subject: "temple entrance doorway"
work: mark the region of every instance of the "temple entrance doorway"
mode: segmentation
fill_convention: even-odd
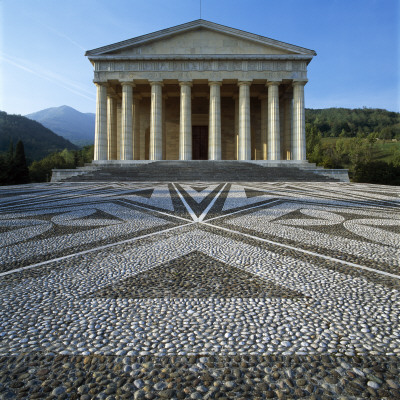
[[[208,126],[192,126],[192,160],[208,160]]]

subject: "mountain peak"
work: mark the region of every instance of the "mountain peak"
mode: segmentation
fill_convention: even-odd
[[[63,105],[57,108],[59,109],[66,110],[71,110],[76,111],[80,112],[79,111],[67,105]]]
[[[92,144],[94,140],[95,118],[95,113],[83,113],[67,105],[63,105],[58,107],[53,107],[42,110],[26,115],[26,117],[39,122],[59,135],[69,140],[74,144],[81,145]]]

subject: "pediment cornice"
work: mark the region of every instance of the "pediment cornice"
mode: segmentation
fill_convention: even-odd
[[[158,60],[156,61],[165,60],[175,60],[180,61],[185,60],[189,61],[200,60],[208,61],[209,60],[293,60],[310,61],[313,56],[309,55],[250,55],[246,54],[242,55],[174,55],[132,55],[128,56],[122,55],[112,55],[104,54],[106,55],[90,56],[89,59],[93,61],[137,61],[141,60],[145,61]]]
[[[316,55],[315,51],[269,38],[222,25],[218,24],[202,19],[199,19],[194,21],[172,27],[130,39],[94,49],[86,51],[85,55],[89,57],[92,61],[97,56],[104,56],[110,52],[122,50],[134,46],[143,45],[158,40],[162,40],[172,36],[200,28],[204,28],[213,31],[239,38],[249,40],[256,43],[274,47],[280,49],[294,53],[297,55],[307,56],[312,57]],[[249,58],[248,54],[245,58]],[[135,58],[127,58],[131,59]]]

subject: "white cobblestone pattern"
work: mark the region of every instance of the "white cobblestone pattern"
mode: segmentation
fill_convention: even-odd
[[[399,189],[381,186],[341,184],[227,184],[223,186],[186,182],[178,185],[129,183],[81,185],[55,184],[30,185],[0,189],[0,302],[0,354],[7,355],[30,351],[41,351],[65,354],[145,355],[226,354],[291,354],[400,355]],[[236,270],[245,271],[258,279],[300,295],[293,297],[270,295],[240,297],[233,292],[229,297],[196,297],[171,295],[151,298],[107,297],[102,291],[194,252],[198,252]],[[373,262],[368,271],[362,269],[365,259]],[[232,281],[223,282],[227,291]]]

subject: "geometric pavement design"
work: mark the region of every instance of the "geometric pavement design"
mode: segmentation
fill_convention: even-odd
[[[400,354],[399,303],[400,261],[400,190],[394,187],[343,183],[211,183],[207,182],[149,183],[120,182],[116,183],[49,183],[0,188],[0,235],[1,335],[0,354],[7,355],[27,351],[45,351],[60,354],[251,354],[323,354],[327,353],[396,355]],[[92,341],[97,333],[119,331],[107,341]],[[217,340],[220,333],[230,340]],[[250,322],[254,332],[246,328]]]
[[[180,257],[109,286],[105,287],[90,296],[96,297],[121,298],[158,298],[162,297],[173,298],[224,298],[239,297],[243,298],[280,297],[294,298],[303,296],[302,294],[264,280],[252,274],[214,259],[204,254],[196,251]]]

